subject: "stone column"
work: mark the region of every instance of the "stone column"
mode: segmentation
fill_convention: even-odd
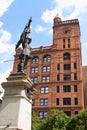
[[[2,86],[5,90],[5,93],[2,103],[0,103],[0,130],[31,130],[31,123],[32,107],[32,98],[28,98],[29,96],[31,97],[31,95],[29,95],[29,90],[32,88],[33,84],[29,77],[24,73],[15,73],[17,74],[12,74],[7,78],[7,82],[3,82],[2,85]]]

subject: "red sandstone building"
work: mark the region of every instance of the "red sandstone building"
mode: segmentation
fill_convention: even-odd
[[[78,113],[79,112],[84,110],[84,98],[82,80],[82,64],[80,36],[80,30],[79,23],[78,19],[69,20],[63,21],[59,17],[55,17],[54,19],[53,28],[53,44],[50,46],[42,46],[38,48],[33,48],[32,51],[33,58],[28,62],[26,69],[26,71],[29,76],[34,83],[36,83],[36,87],[37,91],[35,93],[33,97],[33,111],[35,111],[40,118],[43,119],[47,117],[51,109],[59,109],[64,111],[67,115],[71,116]],[[17,57],[22,49],[19,48],[15,56],[13,71],[13,72],[17,72],[17,68],[18,62]]]

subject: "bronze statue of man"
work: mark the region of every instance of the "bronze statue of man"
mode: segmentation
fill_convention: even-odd
[[[27,64],[28,61],[31,57],[31,48],[29,44],[30,44],[32,39],[29,37],[28,36],[29,32],[30,34],[30,23],[32,22],[32,18],[30,18],[23,31],[18,42],[17,41],[16,50],[20,45],[21,43],[22,45],[22,49],[23,49],[19,57],[20,61],[18,67],[18,72],[24,72],[24,69]]]

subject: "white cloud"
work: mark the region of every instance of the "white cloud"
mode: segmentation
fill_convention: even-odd
[[[1,22],[0,20],[0,29],[1,27],[0,32],[0,53],[8,52],[11,51],[12,52],[14,47],[15,46],[10,44],[11,38],[11,34],[5,30],[4,30],[1,28],[3,24],[2,20]],[[7,11],[9,7],[12,3],[14,0],[0,0],[0,17]]]
[[[55,9],[50,10],[46,9],[43,13],[41,18],[42,18],[44,22],[48,23],[52,23],[53,18],[54,18],[57,13],[60,15],[58,16],[62,18],[63,19],[67,19],[76,18],[81,14],[79,13],[87,12],[87,0],[66,0],[68,1],[64,0],[53,0],[54,4],[55,2],[55,8],[54,6]],[[64,15],[63,17],[63,13],[65,12],[62,12],[66,9],[68,11],[72,10],[69,15],[65,17]]]
[[[0,53],[8,52],[11,51],[11,52],[14,51],[14,45],[10,44],[11,36],[11,34],[5,30],[1,29],[0,32]]]
[[[49,27],[44,27],[40,25],[37,25],[35,29],[35,32],[38,33],[44,32],[48,32],[48,34],[52,33],[52,30],[49,30]]]
[[[51,23],[52,25],[53,21],[53,20],[57,13],[58,14],[59,12],[61,18],[62,16],[62,12],[60,8],[56,8],[52,10],[50,10],[46,9],[44,13],[43,11],[43,14],[41,18],[42,18],[45,23]]]
[[[35,29],[35,32],[40,33],[38,32],[43,32],[44,28],[42,26],[38,25],[37,26]]]
[[[4,23],[0,21],[0,29],[1,27],[3,24]]]
[[[12,3],[14,0],[0,0],[0,16],[1,16],[7,11],[9,7]]]

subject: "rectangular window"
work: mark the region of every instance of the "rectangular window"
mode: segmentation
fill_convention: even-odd
[[[70,44],[68,44],[68,48],[70,48]]]
[[[63,48],[65,48],[65,39],[63,39]]]
[[[68,38],[68,48],[70,48],[70,38]]]
[[[33,78],[31,78],[31,80],[33,83],[37,83],[37,78],[35,77]]]
[[[77,92],[78,90],[78,89],[77,85],[74,85],[74,92]]]
[[[71,79],[71,75],[69,74],[64,74],[64,80],[70,80]]]
[[[59,105],[59,98],[56,98],[56,105]]]
[[[60,86],[56,86],[56,91],[58,94],[60,90]]]
[[[57,70],[60,70],[60,64],[57,65]]]
[[[71,116],[71,111],[64,111],[64,112],[67,116]]]
[[[68,38],[68,44],[70,44],[70,38]]]
[[[74,73],[74,80],[77,80],[77,75],[78,74]]]
[[[38,72],[38,68],[31,68],[31,73],[37,73]]]
[[[60,75],[58,73],[57,77],[57,81],[61,80],[60,79]]]
[[[63,92],[71,92],[71,86],[69,85],[65,86],[63,86]]]
[[[49,82],[50,81],[50,77],[48,76],[44,76],[46,77],[42,77],[42,82]]]
[[[75,111],[75,115],[78,114],[78,111]]]
[[[44,111],[40,112],[39,111],[39,115],[40,119],[46,119],[47,115],[48,117],[48,112]]]
[[[48,104],[48,99],[40,99],[40,106],[47,106]]]
[[[78,64],[74,63],[74,69],[77,69],[77,65]]]
[[[71,98],[63,98],[63,105],[71,105]]]
[[[78,98],[74,98],[74,104],[77,105],[78,105]]]
[[[71,68],[70,64],[64,64],[64,70],[70,70]]]
[[[40,94],[44,94],[48,93],[48,87],[46,86],[47,87],[42,87],[40,91],[42,93]]]
[[[50,70],[50,66],[44,66],[43,68],[43,72],[49,72]]]
[[[65,43],[63,43],[63,48],[65,48]]]

